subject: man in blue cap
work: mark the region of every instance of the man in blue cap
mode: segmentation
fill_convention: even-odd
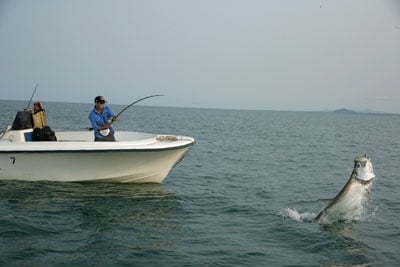
[[[95,104],[94,108],[89,114],[89,119],[93,128],[95,137],[95,141],[115,141],[114,133],[114,129],[112,127],[112,122],[116,120],[117,118],[109,106],[105,105],[107,102],[103,96],[97,96],[94,100]]]

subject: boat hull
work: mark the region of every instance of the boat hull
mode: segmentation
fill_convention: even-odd
[[[196,141],[189,137],[183,137],[173,141],[158,141],[163,139],[158,135],[145,139],[132,141],[106,142],[81,141],[62,139],[57,142],[7,142],[0,146],[0,180],[46,181],[67,182],[108,182],[131,183],[162,183],[170,171],[185,155]],[[127,137],[132,136],[126,132]]]
[[[189,148],[185,147],[177,149],[144,151],[103,151],[99,152],[91,151],[69,152],[62,151],[54,152],[24,152],[0,154],[0,179],[8,179],[30,181],[39,181],[44,180],[48,181],[71,182],[99,182],[144,183],[161,183],[168,174],[173,166],[182,158]]]

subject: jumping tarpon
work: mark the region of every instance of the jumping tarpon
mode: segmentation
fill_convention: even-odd
[[[336,197],[328,201],[327,206],[315,217],[314,221],[323,224],[328,224],[336,221],[351,220],[361,212],[369,196],[369,190],[372,184],[372,181],[375,176],[372,164],[369,158],[366,155],[361,157],[356,157],[354,161],[355,162],[353,171],[348,181]]]

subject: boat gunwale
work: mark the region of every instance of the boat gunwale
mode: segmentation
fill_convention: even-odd
[[[157,138],[165,136],[166,137],[171,136],[171,135],[146,133],[144,132],[120,131],[116,132],[117,136],[120,134],[124,136],[122,139],[115,142],[96,142],[93,140],[87,140],[87,132],[77,131],[62,131],[57,132],[61,138],[56,141],[34,141],[14,142],[6,139],[0,140],[0,154],[21,153],[87,153],[110,152],[136,152],[177,150],[193,146],[196,141],[193,137],[178,135],[172,135],[180,138],[178,138],[172,141],[161,141]],[[130,139],[132,136],[136,136],[136,138]],[[27,130],[16,130],[22,132]],[[137,138],[137,136],[141,136],[143,138]],[[73,139],[70,139],[72,133]]]
[[[110,152],[152,152],[163,151],[176,150],[193,146],[196,142],[194,140],[190,140],[191,142],[186,144],[175,146],[165,147],[143,148],[128,148],[124,149],[118,148],[114,149],[106,148],[103,149],[99,148],[87,149],[89,148],[83,149],[78,149],[52,150],[46,149],[48,150],[6,150],[2,149],[0,150],[0,154],[13,153],[87,153]]]

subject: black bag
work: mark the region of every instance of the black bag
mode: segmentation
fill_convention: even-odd
[[[20,130],[33,128],[33,124],[32,111],[18,111],[13,123],[12,128],[12,130]]]
[[[57,141],[57,139],[55,135],[55,132],[51,130],[52,129],[48,126],[44,126],[43,128],[36,128],[33,130],[32,141]]]

